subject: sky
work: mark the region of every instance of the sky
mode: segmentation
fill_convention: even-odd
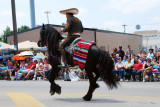
[[[133,33],[134,31],[153,30],[160,30],[160,0],[33,0],[35,1],[35,5],[36,25],[48,24],[47,23],[47,18],[46,14],[43,13],[46,11],[50,11],[51,13],[49,16],[49,23],[52,24],[61,25],[66,22],[66,18],[65,15],[60,14],[59,11],[62,10],[70,8],[78,8],[79,10],[79,14],[75,16],[77,17],[81,20],[84,27],[87,28],[94,28],[119,32],[124,32],[124,27],[121,25],[127,25],[126,28],[126,33]],[[16,6],[17,27],[24,25],[31,27],[30,12],[30,0],[15,0]],[[12,21],[11,4],[11,0],[0,0],[0,34],[3,34],[3,30],[8,26],[13,30]],[[141,28],[142,29],[138,30],[134,27],[139,24]]]

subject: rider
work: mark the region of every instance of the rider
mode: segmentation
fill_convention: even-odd
[[[61,43],[60,48],[61,53],[62,57],[62,62],[61,60],[62,66],[66,64],[67,63],[66,60],[66,54],[64,49],[65,47],[70,45],[74,40],[82,35],[83,31],[83,27],[81,21],[76,17],[72,15],[75,15],[79,13],[77,12],[79,12],[77,8],[69,8],[71,9],[61,10],[60,12],[61,14],[65,14],[67,19],[67,24],[66,22],[65,28],[61,28],[61,32],[68,32],[67,38]]]

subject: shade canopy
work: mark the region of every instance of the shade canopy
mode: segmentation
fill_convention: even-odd
[[[33,42],[28,40],[23,42],[18,43],[18,50],[22,51],[23,50],[30,50],[30,48],[37,49],[41,49],[41,47],[38,47],[37,43],[35,42]],[[11,45],[11,48],[15,47],[13,46],[15,45]]]

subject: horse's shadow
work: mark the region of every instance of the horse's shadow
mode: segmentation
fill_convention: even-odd
[[[75,103],[84,102],[97,103],[125,103],[125,101],[123,101],[112,99],[93,99],[90,101],[85,101],[81,98],[57,98],[59,99],[55,99],[55,100],[63,102]]]

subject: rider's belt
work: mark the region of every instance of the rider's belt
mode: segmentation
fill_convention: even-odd
[[[80,36],[83,34],[79,33],[74,33],[71,35],[75,35]]]

